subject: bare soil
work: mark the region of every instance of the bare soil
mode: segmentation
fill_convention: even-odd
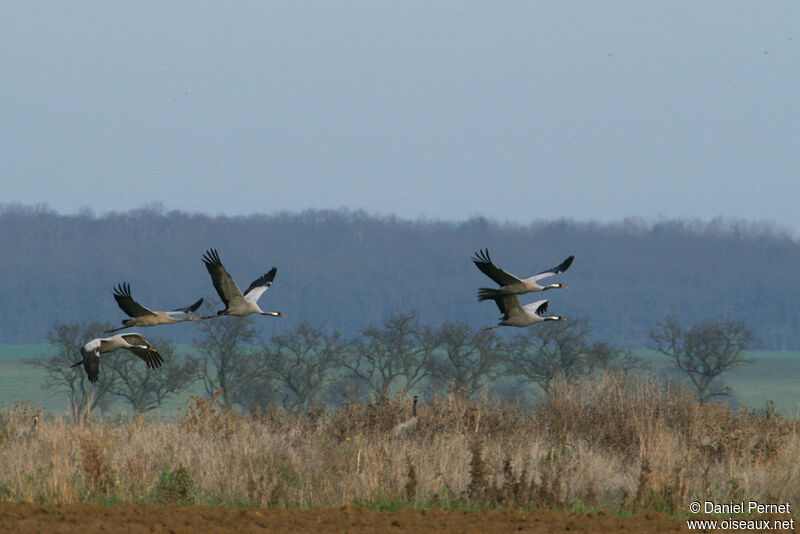
[[[417,510],[405,509],[394,512],[375,511],[352,506],[331,509],[297,510],[236,508],[221,506],[102,505],[97,504],[42,505],[26,503],[1,503],[0,508],[0,532],[24,534],[63,533],[132,533],[209,534],[226,532],[247,533],[256,532],[285,533],[310,532],[333,533],[431,533],[436,532],[459,533],[500,533],[507,532],[576,533],[635,532],[640,533],[686,531],[686,521],[655,512],[624,518],[604,513],[590,515],[544,511],[529,514],[517,511],[491,512],[449,512],[436,509]]]

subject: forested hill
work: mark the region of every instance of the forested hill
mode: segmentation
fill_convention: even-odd
[[[202,298],[218,301],[200,257],[207,248],[216,247],[226,267],[243,288],[274,265],[279,269],[274,285],[261,299],[263,309],[283,311],[289,319],[258,317],[258,324],[266,336],[303,321],[351,334],[396,312],[416,311],[421,322],[437,324],[448,320],[478,326],[494,324],[500,314],[491,302],[476,302],[477,287],[493,285],[469,260],[478,248],[489,248],[494,262],[514,274],[529,275],[559,263],[571,253],[577,257],[568,272],[557,278],[571,289],[547,291],[551,312],[569,317],[588,316],[593,337],[631,348],[646,347],[648,330],[669,313],[689,322],[704,318],[734,318],[746,320],[768,349],[800,349],[800,242],[767,226],[741,223],[627,222],[608,225],[565,221],[537,222],[527,226],[493,223],[479,217],[462,223],[403,220],[345,211],[323,211],[243,217],[215,217],[157,210],[140,210],[103,215],[59,215],[46,208],[10,206],[0,210],[0,343],[38,343],[57,321],[95,320],[117,324],[124,316],[111,296],[114,284],[129,281],[134,298],[153,309],[172,309]],[[181,343],[197,338],[196,325],[185,323],[146,331]],[[537,299],[537,294],[523,296],[523,304]]]

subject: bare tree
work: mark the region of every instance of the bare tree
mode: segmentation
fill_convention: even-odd
[[[162,340],[153,339],[153,344],[164,359],[164,364],[158,369],[149,369],[128,353],[112,353],[105,356],[106,369],[117,377],[108,393],[129,402],[135,415],[140,414],[157,408],[170,397],[184,390],[196,379],[199,359],[189,356],[180,357],[175,354],[175,346]]]
[[[429,344],[439,348],[429,362],[429,373],[434,382],[440,385],[449,385],[453,390],[460,391],[471,397],[489,384],[499,373],[498,365],[504,354],[505,349],[504,344],[494,333],[476,329],[464,324],[446,323],[437,328],[426,327],[425,335],[430,338]]]
[[[648,366],[641,358],[637,356],[630,349],[621,349],[607,342],[598,341],[589,345],[585,352],[586,358],[586,363],[593,371],[606,370],[626,374],[631,371],[648,368]]]
[[[524,381],[536,383],[549,397],[554,380],[559,379],[570,381],[600,369],[626,371],[642,366],[642,362],[629,351],[620,350],[607,343],[589,341],[588,319],[579,317],[565,322],[549,322],[529,328],[522,334],[517,335],[509,345],[506,361],[506,374],[519,376]]]
[[[89,415],[93,410],[106,404],[110,397],[110,391],[114,388],[116,378],[113,373],[101,371],[99,381],[95,384],[90,383],[82,366],[73,367],[71,366],[82,358],[80,349],[86,342],[101,335],[110,325],[96,322],[90,323],[56,323],[45,335],[46,339],[55,347],[56,351],[52,356],[43,356],[26,360],[27,364],[41,368],[46,375],[44,388],[66,393],[70,407],[70,412],[75,421],[79,421]],[[105,366],[105,358],[101,365]]]
[[[377,400],[388,398],[393,387],[407,392],[429,376],[430,361],[433,356],[436,346],[432,339],[424,335],[423,329],[416,322],[414,314],[395,313],[380,326],[371,326],[363,330],[360,337],[347,344],[337,359],[338,366],[345,372],[345,378],[365,384]]]
[[[236,400],[237,394],[246,388],[250,383],[263,377],[263,360],[257,358],[257,335],[250,317],[229,316],[208,319],[199,324],[204,338],[195,341],[194,346],[202,356],[199,368],[199,376],[203,383],[205,392],[212,397],[218,390],[222,390],[222,402],[230,408]]]
[[[316,395],[321,394],[321,389],[330,378],[330,372],[335,360],[343,350],[344,343],[339,332],[328,334],[306,322],[303,322],[293,330],[279,335],[272,336],[270,343],[264,345],[262,354],[267,374],[270,378],[275,390],[281,391],[283,406],[291,409],[302,408]]]
[[[713,386],[712,384],[723,372],[754,362],[744,356],[744,351],[754,348],[758,345],[758,341],[753,333],[743,322],[735,320],[706,320],[698,322],[687,329],[681,326],[677,318],[668,316],[650,331],[650,337],[656,349],[673,361],[678,368],[688,376],[695,391],[699,402],[704,402],[719,396],[730,396],[732,391],[729,386]]]

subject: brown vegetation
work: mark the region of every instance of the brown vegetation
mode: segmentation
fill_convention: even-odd
[[[277,409],[244,415],[226,409],[215,399],[191,398],[186,409],[175,420],[159,421],[141,417],[117,422],[88,421],[78,425],[65,418],[42,418],[37,435],[21,440],[15,430],[31,421],[30,407],[9,408],[0,413],[0,500],[64,503],[84,501],[178,504],[228,503],[261,506],[335,507],[353,503],[380,508],[404,506],[556,508],[629,512],[646,509],[685,514],[688,501],[707,498],[720,502],[753,497],[765,502],[800,502],[800,434],[795,420],[785,418],[770,410],[731,412],[726,405],[697,402],[690,391],[665,389],[659,382],[605,374],[576,384],[555,384],[549,399],[533,408],[450,395],[434,395],[420,406],[418,423],[412,434],[393,440],[389,429],[407,417],[408,399],[384,399],[375,404],[348,404],[330,411],[312,407],[303,414]]]

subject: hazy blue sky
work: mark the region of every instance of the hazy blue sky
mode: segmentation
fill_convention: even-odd
[[[49,2],[5,1],[0,8],[0,203],[46,204],[64,214],[88,207],[99,213],[161,203],[167,209],[230,215],[345,207],[414,218],[462,220],[475,215],[525,223],[535,219],[617,220],[627,217],[767,220],[800,232],[800,2],[781,2],[596,2],[367,2]]]

